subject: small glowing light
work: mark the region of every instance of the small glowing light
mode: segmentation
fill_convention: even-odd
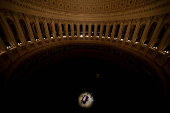
[[[139,42],[134,42],[137,43]]]
[[[110,38],[109,36],[108,38]]]
[[[165,52],[168,53],[169,53],[169,51]]]
[[[118,38],[113,38],[116,39]]]
[[[83,35],[80,35],[80,37],[83,37]]]
[[[32,41],[27,41],[30,43]]]
[[[45,39],[45,38],[44,37],[44,39]]]
[[[123,40],[122,38],[121,41]]]
[[[12,46],[7,46],[7,49],[10,49],[11,47]]]
[[[143,44],[146,46],[148,44]]]
[[[129,39],[128,41],[130,41]]]
[[[51,39],[53,38],[52,36]]]
[[[93,33],[93,32],[92,31],[92,33]]]

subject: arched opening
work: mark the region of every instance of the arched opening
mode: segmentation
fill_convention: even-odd
[[[36,41],[39,40],[39,39],[36,27],[34,22],[30,22],[31,27],[33,32],[34,38]]]
[[[100,34],[100,25],[98,25],[97,28],[97,35],[99,38]]]
[[[59,27],[57,23],[55,23],[55,27],[56,35],[58,38],[60,36],[59,31]]]
[[[131,28],[129,35],[128,40],[131,41],[136,27],[136,25],[132,25]]]
[[[120,25],[119,24],[117,25],[116,26],[114,38],[117,38],[118,36]]]
[[[53,38],[53,35],[51,23],[47,23],[49,34],[50,37]]]
[[[77,36],[77,26],[78,25],[74,24],[74,36]]]
[[[68,24],[68,35],[71,36],[71,26],[72,25]]]
[[[83,37],[83,25],[81,23],[80,28],[80,37]]]
[[[142,36],[145,28],[146,24],[142,24],[140,27],[137,37],[136,42],[140,42]]]
[[[19,22],[21,27],[26,40],[27,41],[31,41],[29,35],[25,22],[23,19],[20,19]]]
[[[104,25],[103,28],[102,37],[105,37],[106,29],[106,25]]]
[[[63,37],[66,37],[65,29],[64,24],[61,24]]]
[[[110,38],[112,34],[113,25],[111,25],[110,28],[108,38]]]
[[[8,48],[12,48],[9,42],[8,41],[8,40],[3,28],[2,27],[1,23],[0,26],[0,36],[2,40],[7,48],[8,50]]]
[[[153,47],[156,48],[159,46],[162,40],[162,39],[167,31],[170,25],[168,22],[167,24],[165,24],[163,25],[161,30],[157,38],[156,42]]]
[[[16,28],[13,21],[11,19],[7,18],[6,19],[11,30],[15,39],[18,45],[19,44],[20,46],[21,42],[18,35]]]
[[[153,22],[155,23],[151,23],[153,24],[151,25],[149,30],[145,41],[144,44],[149,44],[150,41],[154,32],[157,25],[157,22]]]
[[[94,25],[92,25],[91,28],[91,36],[94,36]]]
[[[128,25],[124,25],[123,27],[121,39],[124,39]]]
[[[88,37],[88,29],[89,31],[88,27],[90,26],[86,25],[85,36]]]
[[[43,22],[39,22],[40,27],[43,39],[46,39],[47,38],[45,32],[45,30]]]

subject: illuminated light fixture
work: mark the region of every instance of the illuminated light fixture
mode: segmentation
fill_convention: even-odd
[[[98,35],[97,37],[99,37]]]
[[[110,38],[109,36],[108,38]]]
[[[123,40],[122,38],[121,41]]]
[[[139,42],[134,42],[137,44]]]
[[[30,43],[31,43],[31,41],[27,41]]]
[[[51,39],[53,38],[52,36]]]
[[[12,46],[7,46],[7,49],[10,49],[11,47]]]
[[[36,41],[39,41],[39,39],[36,39]]]
[[[129,39],[128,41],[130,41]]]
[[[18,43],[18,45],[21,45],[23,43]]]
[[[83,37],[83,35],[80,35],[80,37]]]
[[[93,31],[92,33],[94,33]]]
[[[165,53],[169,53],[169,51],[162,51]]]
[[[143,44],[146,46],[147,46],[147,44]]]
[[[63,38],[66,38],[66,36],[63,36]]]
[[[45,38],[44,37],[44,39],[45,39]]]

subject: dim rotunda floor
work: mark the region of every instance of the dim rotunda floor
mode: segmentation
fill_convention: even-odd
[[[9,98],[14,99],[11,103],[20,102],[19,106],[23,106],[30,110],[35,108],[41,111],[45,109],[56,111],[62,110],[62,112],[70,111],[79,112],[88,112],[92,111],[97,112],[103,110],[108,112],[120,108],[122,108],[118,110],[123,110],[127,107],[129,109],[141,108],[144,109],[150,106],[160,106],[164,105],[164,101],[161,93],[157,89],[153,79],[146,77],[142,76],[137,72],[132,70],[127,67],[124,69],[110,62],[103,60],[94,58],[86,57],[73,58],[57,62],[47,68],[41,72],[34,70],[26,80],[21,81],[13,86],[10,91],[13,95]],[[90,109],[85,109],[79,106],[78,99],[79,95],[84,92],[90,92],[93,96],[94,99],[93,104]],[[17,106],[16,103],[12,105]],[[17,109],[19,107],[14,107]]]

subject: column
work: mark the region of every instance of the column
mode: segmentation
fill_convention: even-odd
[[[97,31],[97,23],[95,23],[94,26],[94,38],[96,41]]]
[[[131,25],[132,21],[130,20],[128,24],[128,28],[127,28],[124,40],[123,39],[123,44],[128,40],[129,34],[132,26]]]
[[[26,41],[25,37],[23,33],[22,29],[20,25],[19,20],[16,14],[14,12],[12,13],[15,20],[14,24],[16,21],[16,29],[18,32],[19,39],[21,40],[22,44],[27,44]]]
[[[111,24],[107,23],[105,35],[105,40],[106,42],[108,38],[108,34],[110,29],[110,25]]]
[[[118,35],[116,42],[117,45],[121,37],[123,28],[123,22],[121,22]]]
[[[114,21],[112,32],[111,39],[110,41],[112,42],[115,34],[116,24]]]
[[[140,25],[140,20],[137,21],[139,22],[137,22],[135,30],[130,44],[130,49],[132,46],[132,45],[135,41],[137,37],[138,31],[139,33]]]
[[[50,37],[48,28],[46,18],[44,18],[44,23],[45,33],[47,37],[47,39],[50,41],[48,42],[52,42],[50,40],[51,38]]]
[[[5,26],[1,26],[6,30],[8,37],[9,35],[8,39],[10,40],[8,40],[12,47],[17,47],[18,46],[13,34],[10,28],[8,23],[7,22],[6,18],[1,12],[0,15],[2,22],[4,25]]]
[[[38,34],[39,39],[41,40],[44,45],[44,42],[41,31],[38,19],[39,18],[35,17],[35,23]]]
[[[53,38],[55,38],[57,40],[55,27],[55,23],[54,20],[52,20],[51,25],[52,26]]]
[[[101,23],[100,26],[100,30],[99,41],[101,41],[102,37],[103,27],[103,23]]]
[[[88,37],[91,38],[91,31],[92,33],[91,28],[91,23],[89,23],[89,24],[88,28],[89,26],[88,31]]]
[[[25,21],[25,22],[27,26],[28,31],[31,41],[32,42],[36,45],[33,33],[30,23],[30,21],[27,15],[25,14],[24,13]]]
[[[140,41],[140,45],[143,46],[145,40],[147,35],[147,31],[149,30],[151,19],[152,21],[152,17],[148,18],[148,19],[144,30]]]
[[[60,20],[58,24],[59,28],[59,32],[61,40],[62,42],[63,40],[62,28]]]
[[[85,40],[85,26],[86,28],[85,23],[81,24],[83,25],[83,40]]]

